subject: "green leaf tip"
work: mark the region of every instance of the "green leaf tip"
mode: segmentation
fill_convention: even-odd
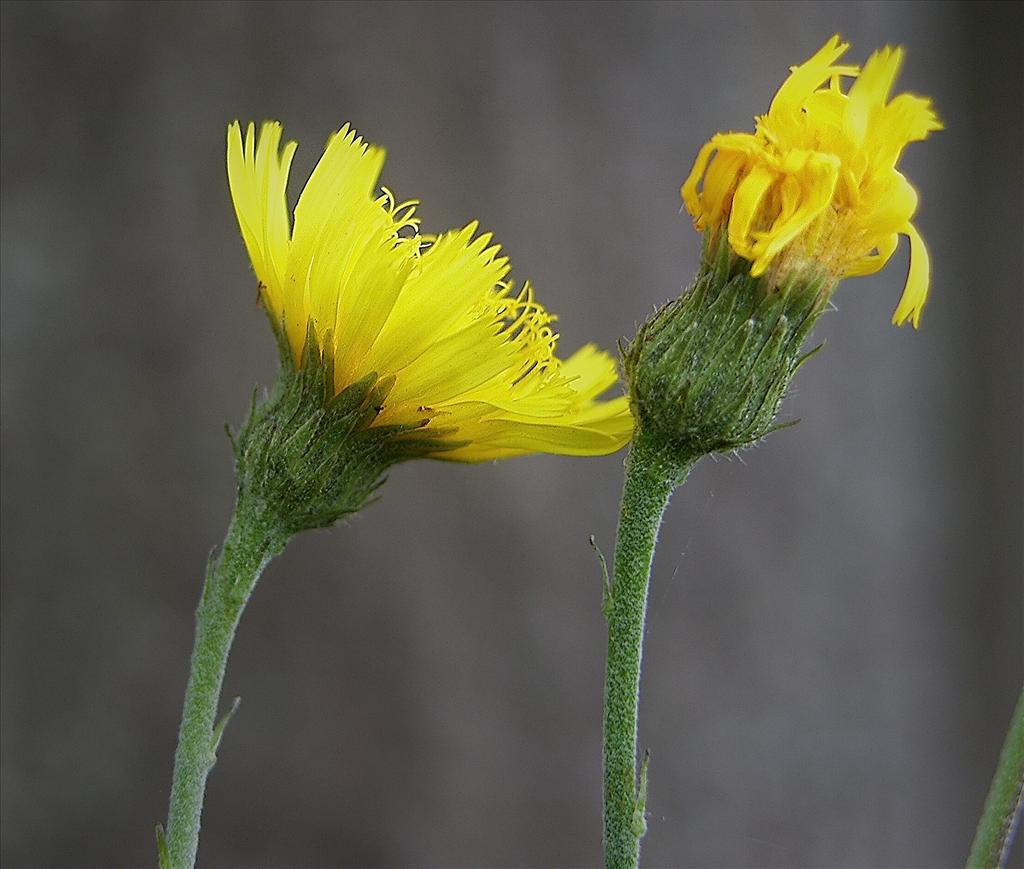
[[[650,756],[650,750],[645,750],[639,774],[639,787],[632,820],[633,830],[638,839],[642,839],[647,832],[646,811],[646,805],[648,793],[648,772]]]
[[[610,615],[613,605],[613,590],[606,559],[602,551],[596,542],[595,536],[592,533],[589,537],[589,544],[594,551],[599,561],[602,573],[602,599],[601,608],[602,612],[606,618]]]
[[[173,869],[164,829],[162,824],[157,824],[155,828],[158,853],[158,863],[159,869]]]
[[[216,754],[219,748],[226,727],[237,711],[241,702],[241,696],[236,696],[233,700],[232,704],[228,711],[224,714],[212,731],[211,744],[211,750],[214,762],[216,759]]]

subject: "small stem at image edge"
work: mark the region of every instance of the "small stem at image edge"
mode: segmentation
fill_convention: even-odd
[[[1021,820],[1022,801],[1024,797],[1024,689],[1013,713],[1010,726],[971,849],[967,864],[968,869],[997,869],[1007,865],[1014,837]]]

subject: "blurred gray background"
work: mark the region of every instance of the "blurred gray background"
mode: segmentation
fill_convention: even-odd
[[[736,460],[703,461],[668,511],[653,580],[640,739],[653,753],[645,866],[921,867],[962,865],[1022,676],[1022,156],[1021,5],[828,3],[788,4],[2,4],[2,856],[5,867],[128,867],[154,865],[153,825],[163,818],[196,604],[207,551],[225,532],[234,490],[224,422],[241,422],[253,384],[273,381],[276,358],[226,192],[223,133],[228,120],[278,118],[301,144],[294,175],[296,193],[331,130],[348,120],[390,152],[383,180],[402,197],[420,197],[427,232],[481,218],[561,320],[564,352],[594,338],[609,348],[692,277],[700,248],[677,194],[699,146],[717,130],[748,129],[787,71],[837,30],[853,42],[854,63],[888,41],[909,47],[901,88],[932,95],[949,130],[910,148],[903,166],[922,194],[919,225],[933,252],[933,297],[919,333],[888,325],[906,270],[905,247],[881,275],[845,283],[817,333],[828,345],[801,373],[783,415],[804,420]],[[266,572],[242,624],[224,691],[244,698],[210,782],[199,862],[206,867],[596,866],[600,861],[600,730],[604,643],[599,571],[587,535],[611,552],[623,454],[595,460],[539,456],[475,467],[423,462],[394,469],[382,501],[346,527],[299,537]]]

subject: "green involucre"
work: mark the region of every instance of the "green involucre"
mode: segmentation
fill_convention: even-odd
[[[775,418],[787,387],[804,359],[801,348],[822,310],[827,294],[824,279],[810,273],[776,287],[768,275],[753,279],[749,274],[749,263],[733,255],[724,241],[715,247],[707,244],[700,271],[693,286],[680,298],[665,305],[642,328],[624,351],[624,363],[632,408],[639,431],[669,454],[687,459],[749,446],[773,430]]]
[[[307,529],[327,527],[360,510],[383,480],[386,469],[399,462],[462,445],[446,438],[451,430],[432,426],[427,430],[428,418],[410,424],[373,425],[394,382],[394,377],[379,379],[373,372],[334,396],[334,374],[330,355],[321,354],[318,338],[310,325],[300,361],[295,363],[282,329],[276,328],[281,366],[276,386],[261,403],[255,400],[246,423],[232,439],[240,494],[262,503],[287,537]]]

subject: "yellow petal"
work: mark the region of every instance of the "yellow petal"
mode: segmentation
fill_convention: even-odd
[[[736,251],[749,250],[752,241],[750,234],[759,213],[762,202],[771,185],[776,181],[777,173],[767,166],[759,165],[754,167],[738,186],[733,199],[733,205],[728,227],[730,243]]]
[[[883,109],[904,57],[902,48],[893,49],[888,46],[872,54],[858,77],[850,88],[844,121],[847,132],[856,143],[863,143],[867,136],[869,128]]]
[[[282,279],[289,257],[290,231],[286,200],[286,188],[291,162],[297,146],[293,141],[280,150],[281,126],[275,122],[263,123],[257,142],[254,124],[249,123],[244,143],[238,121],[228,126],[227,141],[227,165],[229,185],[235,210],[250,259],[259,281],[265,288],[272,307],[277,315],[283,314]]]
[[[797,112],[805,99],[832,76],[837,71],[833,64],[849,49],[849,44],[842,42],[837,34],[832,36],[819,51],[802,64],[792,68],[790,75],[780,87],[769,108],[769,115]]]
[[[886,264],[893,254],[898,244],[898,234],[894,233],[879,240],[877,247],[878,253],[864,256],[848,265],[842,273],[842,277],[864,276],[878,272]]]
[[[787,180],[795,182],[799,187],[799,198],[791,214],[783,213],[770,230],[758,234],[760,238],[755,248],[757,255],[750,273],[755,276],[762,274],[776,255],[796,238],[829,207],[837,184],[840,162],[831,155],[807,154],[802,168],[788,176]]]
[[[597,398],[618,381],[617,363],[614,358],[593,344],[586,344],[562,363],[562,373],[570,383],[579,400],[585,402]]]
[[[910,240],[910,266],[904,291],[892,319],[893,324],[899,326],[910,320],[916,330],[919,326],[920,316],[928,297],[930,277],[930,262],[927,249],[920,235],[912,224],[907,223],[902,231]]]
[[[710,161],[716,150],[716,146],[712,140],[703,145],[686,180],[681,187],[681,196],[688,211],[694,219],[699,219],[702,212],[701,201],[698,186]]]

